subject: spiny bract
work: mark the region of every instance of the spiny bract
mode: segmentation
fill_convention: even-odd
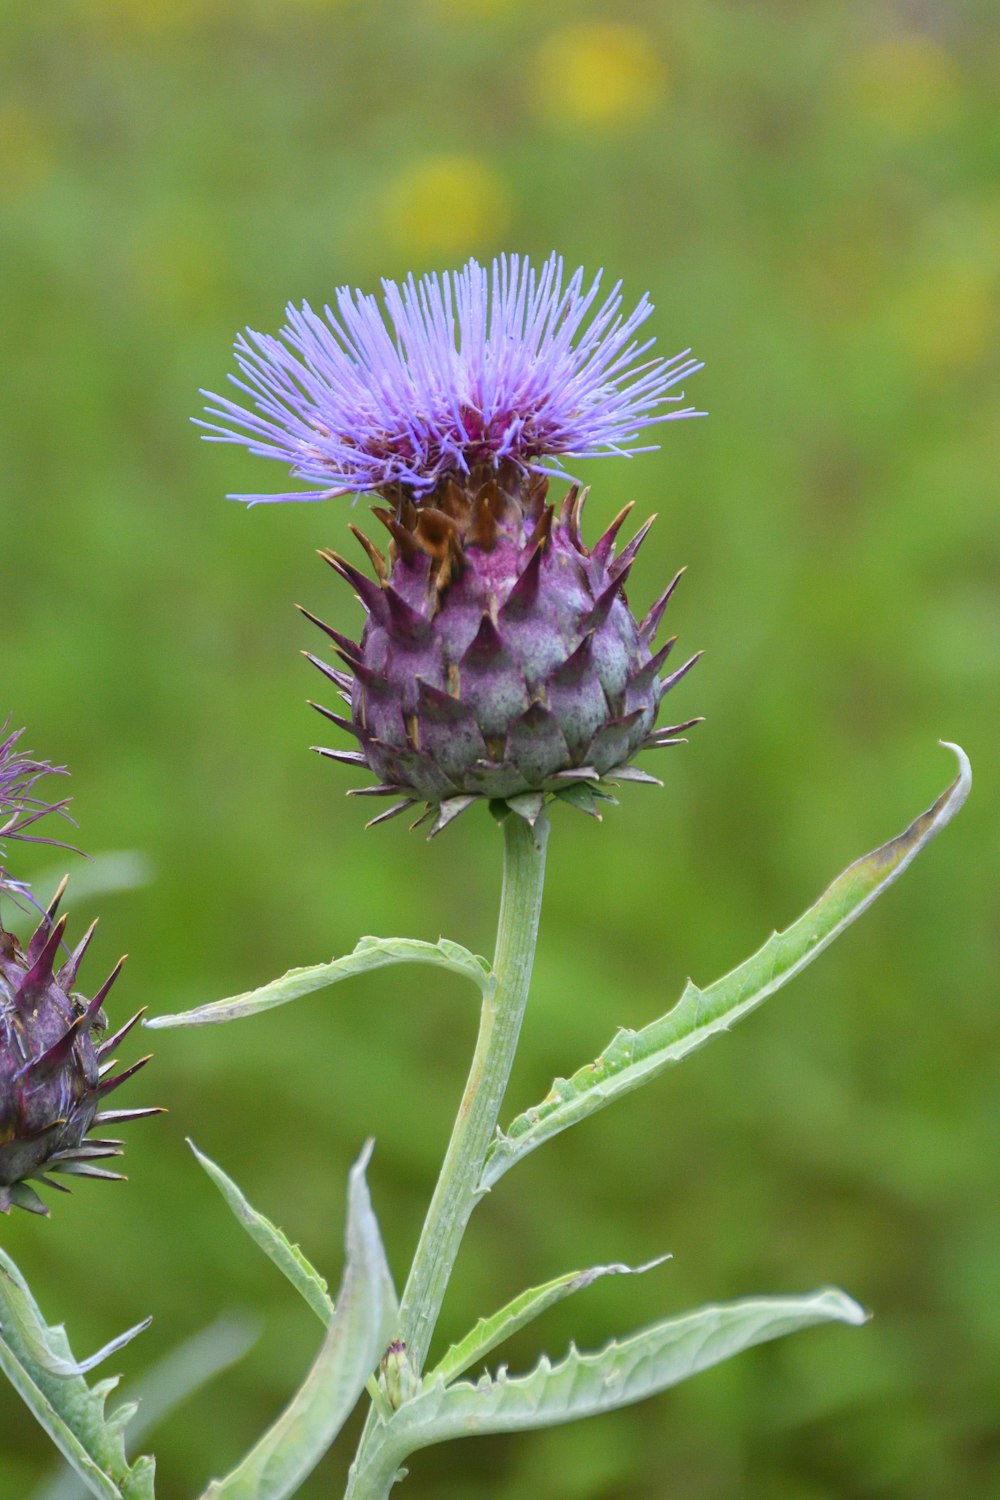
[[[107,1026],[102,1005],[123,964],[121,960],[90,1001],[75,991],[76,974],[97,923],[93,924],[59,968],[55,968],[67,918],[54,919],[65,885],[65,879],[26,949],[0,925],[0,1211],[8,1212],[12,1204],[44,1215],[49,1210],[26,1179],[34,1178],[53,1188],[69,1190],[49,1173],[118,1180],[121,1175],[95,1165],[100,1159],[121,1156],[121,1140],[85,1138],[93,1126],[110,1125],[161,1112],[157,1109],[101,1110],[102,1101],[150,1060],[145,1056],[124,1071],[113,1074],[115,1050],[143,1012],[136,1013],[111,1037],[104,1037]]]
[[[85,1139],[94,1125],[110,1125],[162,1112],[157,1108],[101,1110],[101,1102],[149,1060],[147,1056],[115,1075],[113,1052],[141,1015],[141,1010],[109,1038],[102,1005],[122,967],[122,959],[91,1000],[75,991],[77,973],[97,923],[93,923],[79,944],[57,968],[67,917],[55,919],[68,877],[61,884],[26,948],[0,923],[0,1211],[7,1213],[13,1205],[44,1215],[49,1210],[27,1179],[32,1178],[64,1191],[70,1190],[50,1173],[109,1179],[121,1176],[94,1163],[121,1155],[122,1142],[114,1139]],[[36,823],[53,813],[66,816],[67,800],[51,803],[37,795],[37,783],[49,774],[65,775],[66,771],[18,750],[19,730],[0,742],[0,839],[59,844],[34,832]],[[0,847],[0,894],[7,893],[21,906],[36,905],[27,885],[10,877]]]
[[[623,587],[650,522],[616,555],[615,538],[631,507],[623,510],[591,550],[579,533],[585,492],[572,487],[557,509],[546,502],[547,480],[507,464],[474,476],[463,486],[450,479],[418,507],[404,495],[394,508],[373,510],[391,535],[387,560],[355,526],[351,528],[375,565],[374,581],[332,551],[320,555],[354,588],[368,614],[361,640],[353,642],[309,615],[330,636],[351,677],[312,655],[312,662],[337,685],[351,710],[349,719],[321,707],[320,712],[358,739],[360,751],[321,749],[320,753],[350,764],[367,765],[380,780],[359,794],[398,798],[376,823],[423,801],[435,815],[434,833],[479,798],[493,799],[532,821],[551,794],[593,813],[605,779],[656,780],[628,764],[640,749],[671,745],[695,720],[654,729],[661,699],[698,658],[660,677],[674,639],[653,652],[653,641],[677,577],[639,624],[628,607]]]

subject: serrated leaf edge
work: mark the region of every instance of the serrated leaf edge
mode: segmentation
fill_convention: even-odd
[[[971,767],[962,747],[941,741],[959,760],[959,776],[903,833],[849,865],[803,915],[782,932],[775,932],[749,959],[703,990],[689,980],[679,1000],[668,1012],[640,1030],[621,1028],[602,1054],[567,1078],[556,1078],[544,1101],[514,1118],[506,1132],[500,1131],[488,1149],[479,1191],[488,1191],[511,1166],[549,1138],[643,1084],[743,1018],[807,966],[874,902],[960,809],[971,787]],[[865,881],[869,883],[853,898],[848,894],[847,910],[824,926],[825,911],[855,882]],[[792,958],[779,968],[784,948],[792,950]]]
[[[362,937],[350,953],[327,963],[291,969],[277,979],[256,989],[177,1013],[148,1018],[142,1023],[150,1029],[216,1024],[262,1013],[344,980],[379,968],[401,963],[432,964],[470,979],[484,994],[493,983],[489,962],[458,944],[443,938],[433,943],[417,939]]]

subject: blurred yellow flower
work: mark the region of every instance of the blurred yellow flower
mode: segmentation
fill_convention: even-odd
[[[863,115],[891,134],[902,137],[918,135],[948,123],[960,105],[963,80],[957,62],[944,48],[927,36],[911,34],[895,37],[867,48],[857,58],[851,81],[854,102]]]
[[[525,0],[423,0],[424,7],[434,15],[450,21],[472,23],[523,8]]]
[[[486,162],[472,155],[444,154],[425,157],[409,167],[386,187],[378,214],[385,233],[399,250],[415,256],[441,255],[462,256],[494,242],[504,234],[511,220],[512,202],[508,186]]]
[[[352,4],[356,9],[360,9],[363,0],[263,0],[259,0],[254,12],[257,23],[280,20],[283,12],[301,10],[318,14],[342,10]]]
[[[86,0],[85,11],[113,35],[163,37],[183,35],[220,16],[231,14],[231,0]]]
[[[551,123],[618,127],[637,123],[647,116],[666,92],[667,75],[650,33],[636,25],[614,22],[582,22],[563,27],[546,38],[536,50],[531,63],[531,85],[534,104],[539,114]]]
[[[926,272],[911,282],[903,291],[893,309],[898,336],[919,371],[932,375],[943,375],[976,366],[996,344],[1000,329],[1000,290],[996,275],[990,275],[981,268],[952,266]]]
[[[23,103],[7,100],[0,104],[0,200],[13,197],[20,193],[31,189],[49,174],[53,160],[46,118],[44,114]]]
[[[933,376],[973,368],[996,349],[1000,331],[1000,197],[942,203],[936,218],[928,222],[922,254],[894,298],[890,311],[895,334],[919,370]]]
[[[222,21],[251,24],[259,30],[273,30],[288,12],[304,9],[322,14],[344,8],[345,0],[85,0],[85,10],[116,35],[158,37],[183,36]]]

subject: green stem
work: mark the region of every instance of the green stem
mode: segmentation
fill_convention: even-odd
[[[519,817],[510,814],[504,823],[505,840],[503,884],[493,970],[494,985],[485,995],[474,1058],[437,1185],[431,1201],[401,1303],[401,1330],[414,1371],[421,1372],[466,1225],[480,1196],[478,1185],[487,1148],[494,1134],[515,1055],[530,982],[541,906],[548,825],[539,819],[533,830]]]
[[[504,822],[505,841],[502,895],[491,984],[485,992],[476,1047],[468,1079],[401,1302],[400,1328],[414,1372],[423,1368],[450,1277],[471,1212],[483,1194],[479,1182],[487,1149],[494,1134],[514,1059],[529,988],[541,907],[548,825],[543,813],[533,828],[512,813]],[[366,1463],[377,1424],[371,1412],[352,1470],[347,1494],[353,1500],[384,1500],[392,1486],[395,1464]]]

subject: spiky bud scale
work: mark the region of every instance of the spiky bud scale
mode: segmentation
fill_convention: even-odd
[[[28,1179],[68,1192],[54,1174],[117,1180],[121,1175],[96,1164],[121,1155],[120,1140],[87,1138],[94,1125],[107,1125],[160,1112],[156,1109],[101,1111],[102,1101],[149,1060],[145,1057],[115,1076],[112,1052],[142,1014],[138,1013],[109,1038],[102,1005],[121,968],[121,962],[90,1000],[74,989],[77,971],[93,929],[61,965],[57,965],[66,919],[54,920],[65,882],[26,948],[0,925],[0,1212],[18,1206],[42,1214],[49,1212]]]
[[[357,736],[364,761],[379,781],[361,794],[399,797],[393,813],[419,801],[458,812],[477,798],[507,801],[613,777],[643,748],[671,742],[686,724],[652,734],[662,695],[696,659],[666,680],[657,675],[673,643],[652,654],[652,639],[662,606],[651,628],[635,620],[623,592],[629,569],[648,526],[616,558],[613,543],[624,513],[590,550],[579,531],[585,492],[572,487],[557,510],[547,503],[547,480],[508,464],[475,474],[462,486],[450,479],[418,506],[401,491],[392,511],[374,511],[390,533],[389,559],[376,562],[374,581],[333,552],[321,555],[354,589],[368,616],[358,644],[328,630],[353,679],[342,695],[350,702],[350,722],[322,710]],[[313,658],[328,677],[341,677]],[[376,549],[363,538],[369,558]]]

